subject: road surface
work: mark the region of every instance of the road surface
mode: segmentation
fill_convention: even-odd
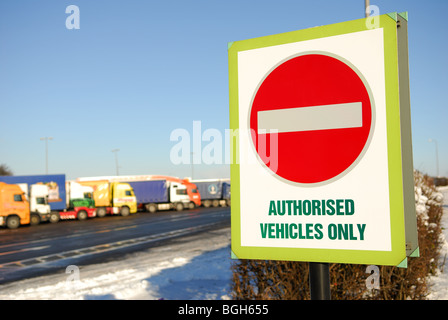
[[[162,245],[175,238],[230,225],[230,208],[199,208],[180,212],[174,211],[152,213],[142,212],[127,217],[115,216],[110,216],[79,221],[64,221],[54,224],[46,223],[32,227],[26,226],[13,230],[0,228],[0,284],[38,276],[50,273],[73,264],[82,265],[109,261],[120,258],[129,253]]]

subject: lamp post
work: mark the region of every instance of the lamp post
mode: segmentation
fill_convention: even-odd
[[[115,153],[116,170],[116,174],[118,177],[119,173],[118,157],[117,153],[119,150],[120,149],[114,149],[110,151]]]
[[[193,160],[194,162],[193,158],[194,152],[191,152],[191,180],[194,180],[194,165]]]
[[[40,138],[41,141],[45,140],[46,154],[46,174],[48,174],[48,140],[53,140],[53,138],[51,137],[44,137]]]
[[[436,172],[438,178],[439,176],[439,167],[438,150],[438,144],[436,139],[430,139],[432,138],[428,139],[428,142],[433,142],[435,143],[436,159]]]

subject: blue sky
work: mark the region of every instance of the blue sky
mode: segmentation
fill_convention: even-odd
[[[0,2],[0,157],[0,162],[9,166],[16,175],[45,174],[45,144],[40,137],[54,137],[48,144],[48,173],[65,173],[69,179],[84,176],[113,175],[117,172],[113,149],[118,149],[119,174],[123,175],[142,174],[165,174],[183,177],[194,173],[194,178],[229,177],[229,165],[175,165],[170,160],[170,150],[177,143],[169,140],[171,132],[180,127],[192,133],[194,121],[201,121],[201,130],[218,129],[224,136],[229,120],[227,42],[364,18],[364,0],[331,1],[327,0],[302,1],[298,0],[246,0],[240,1],[194,0],[190,1],[116,0],[48,0],[30,1],[19,0]],[[406,0],[370,0],[371,5],[379,6],[380,13],[409,11],[409,48],[414,167],[431,175],[436,175],[435,144],[427,141],[431,138],[438,141],[439,175],[448,175],[447,104],[445,97],[448,87],[448,71],[446,59],[448,27],[444,20],[448,2],[437,0],[420,1]],[[80,8],[80,29],[67,30],[65,23],[68,15],[65,11],[70,4]]]

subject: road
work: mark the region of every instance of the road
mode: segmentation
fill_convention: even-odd
[[[111,216],[90,219],[83,221],[64,221],[54,224],[46,223],[32,227],[26,226],[13,230],[0,228],[0,284],[47,274],[72,264],[81,265],[110,261],[114,259],[118,259],[129,253],[162,245],[176,238],[211,229],[230,225],[230,208],[198,208],[179,212],[175,211],[158,212],[153,214],[145,212],[141,212],[127,217]]]

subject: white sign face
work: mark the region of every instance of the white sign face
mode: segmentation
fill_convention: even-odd
[[[240,132],[250,132],[248,119],[254,94],[262,81],[275,66],[289,57],[312,52],[325,52],[348,61],[361,73],[371,90],[372,97],[375,103],[375,113],[373,119],[374,134],[362,159],[350,172],[330,184],[312,187],[302,184],[292,187],[293,183],[279,177],[261,164],[249,135],[240,133],[240,179],[241,197],[241,228],[241,246],[248,246],[378,250],[391,250],[387,154],[383,44],[383,29],[376,29],[360,32],[260,49],[238,52],[239,94],[239,124]],[[308,108],[290,108],[277,111],[266,111],[258,117],[259,129],[277,129],[279,134],[293,130],[335,130],[342,127],[360,126],[360,107],[358,102],[325,106],[315,106]],[[346,206],[348,200],[353,205],[352,212],[344,212],[345,208],[334,214],[330,212],[331,207],[337,208]],[[282,166],[282,159],[277,159],[277,165]]]
[[[238,129],[237,164],[231,166],[232,186],[237,192],[236,207],[232,206],[232,250],[237,257],[244,258],[397,265],[405,258],[402,198],[402,187],[399,118],[399,104],[390,93],[398,93],[398,78],[393,68],[397,61],[397,53],[389,43],[396,44],[396,22],[385,18],[385,27],[366,29],[363,20],[330,26],[319,27],[281,35],[277,41],[272,36],[234,44],[229,48],[231,101],[231,129]]]

